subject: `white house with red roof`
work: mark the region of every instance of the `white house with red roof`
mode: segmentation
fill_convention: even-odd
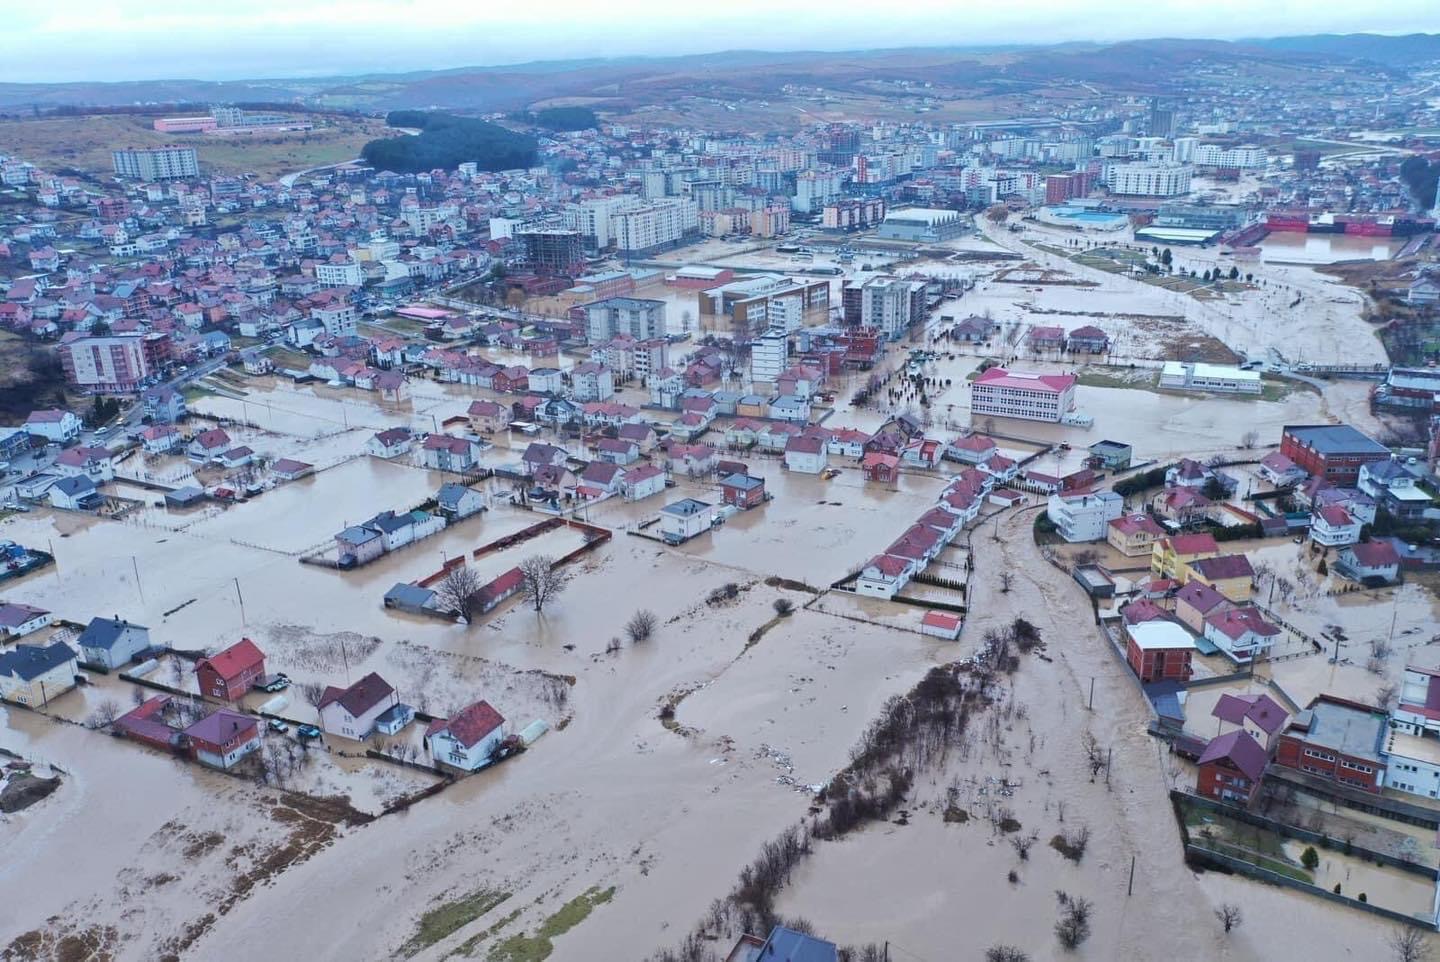
[[[230,436],[223,429],[215,428],[200,432],[194,437],[187,449],[188,457],[194,461],[204,462],[217,458],[232,447]]]
[[[1203,635],[1233,661],[1244,664],[1269,651],[1281,635],[1281,629],[1267,621],[1256,608],[1248,606],[1215,611],[1205,617]]]
[[[181,446],[183,439],[178,429],[172,424],[159,424],[145,428],[141,433],[142,446],[147,453],[154,454],[161,454],[170,452]]]
[[[640,500],[661,492],[665,489],[666,477],[662,469],[654,465],[644,464],[626,471],[624,481],[625,499],[633,501]]]
[[[954,438],[950,441],[946,451],[948,457],[965,463],[978,464],[985,461],[998,452],[998,448],[994,440],[983,434],[975,433]]]
[[[476,771],[490,764],[495,751],[503,743],[505,718],[486,701],[482,700],[463,708],[448,718],[432,720],[426,731],[426,744],[434,763],[470,772]]]
[[[1332,504],[1321,508],[1312,515],[1310,538],[1314,543],[1327,547],[1336,547],[1354,544],[1360,540],[1362,523],[1343,507],[1338,504]]]
[[[1039,421],[1058,422],[1075,409],[1074,398],[1076,378],[1073,374],[1043,374],[1010,370],[1000,367],[993,367],[981,373],[971,385],[971,403],[972,417],[996,416]]]
[[[855,589],[858,594],[886,599],[890,599],[902,589],[919,569],[924,562],[888,554],[874,556],[861,570],[855,584]]]
[[[363,741],[375,728],[377,720],[388,710],[400,702],[393,687],[376,673],[372,672],[347,688],[327,686],[320,700],[318,708],[321,727],[328,733]]]
[[[83,426],[82,420],[71,412],[59,409],[44,409],[31,412],[24,425],[25,430],[30,434],[41,436],[50,441],[62,443],[78,437]]]
[[[825,469],[827,459],[825,439],[814,435],[799,435],[790,438],[785,447],[784,454],[784,465],[787,470],[811,474],[818,474]]]
[[[1346,546],[1340,552],[1336,570],[1345,576],[1357,581],[1370,582],[1377,580],[1388,584],[1398,581],[1400,576],[1400,556],[1391,541],[1367,541]]]

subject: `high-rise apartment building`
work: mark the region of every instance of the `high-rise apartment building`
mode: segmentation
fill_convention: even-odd
[[[116,175],[139,180],[159,180],[198,177],[199,173],[197,154],[193,147],[167,146],[152,148],[131,148],[112,151],[112,164]]]

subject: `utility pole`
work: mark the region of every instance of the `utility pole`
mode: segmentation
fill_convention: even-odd
[[[243,598],[237,576],[231,580],[233,581],[236,592],[242,618],[242,627],[247,623],[244,607]]]
[[[141,601],[142,607],[145,603],[138,567],[138,561],[136,556],[132,555],[132,566],[136,580],[137,590]]]
[[[1132,858],[1129,876],[1129,882],[1127,888],[1127,897],[1133,895],[1133,884],[1135,871],[1136,857],[1132,854]]]
[[[1093,711],[1093,700],[1095,681],[1095,676],[1092,676],[1090,684],[1089,698],[1087,708]]]
[[[1113,746],[1107,749],[1106,774],[1106,780],[1107,790],[1110,786],[1110,780],[1111,764],[1113,757]]]

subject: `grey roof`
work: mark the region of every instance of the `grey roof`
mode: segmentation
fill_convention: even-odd
[[[1322,454],[1383,454],[1389,457],[1390,451],[1382,444],[1350,425],[1286,425],[1283,431]]]
[[[435,591],[407,583],[397,583],[385,594],[384,599],[387,603],[409,607],[420,608],[428,606],[435,596]]]
[[[413,525],[415,519],[410,514],[398,515],[392,511],[388,510],[378,514],[368,521],[364,523],[364,527],[376,529],[386,533],[394,532]]]
[[[739,488],[747,491],[764,485],[763,479],[743,474],[736,473],[728,476],[721,480],[721,485]]]
[[[149,631],[145,626],[132,624],[123,619],[94,617],[76,641],[81,648],[97,648],[108,650],[112,648],[127,628],[134,628],[141,631]]]
[[[24,681],[31,681],[60,665],[76,659],[77,655],[69,646],[62,642],[57,642],[45,647],[33,645],[20,644],[10,651],[0,655],[0,676],[13,675]]]
[[[666,506],[660,510],[664,513],[679,516],[692,516],[710,508],[710,504],[694,499],[686,498]]]
[[[378,532],[365,527],[357,526],[349,526],[336,536],[337,540],[342,540],[349,544],[358,545],[363,544],[380,537]]]
[[[1385,716],[1380,712],[1322,698],[1313,703],[1308,710],[1310,716],[1308,733],[1303,736],[1306,743],[1321,747],[1326,747],[1350,756],[1382,763],[1379,748],[1387,728]]]
[[[441,505],[454,508],[467,493],[479,493],[464,485],[452,482],[442,485],[437,496],[437,502]]]
[[[1098,441],[1090,445],[1088,450],[1092,452],[1104,450],[1105,451],[1127,451],[1131,450],[1131,445],[1121,442],[1106,439]]]
[[[79,497],[96,491],[96,485],[89,477],[81,475],[79,476],[65,477],[58,480],[53,487],[70,497]]]
[[[666,302],[659,300],[635,298],[622,296],[605,299],[585,305],[586,309],[596,308],[641,309],[649,310],[658,307],[663,308]]]

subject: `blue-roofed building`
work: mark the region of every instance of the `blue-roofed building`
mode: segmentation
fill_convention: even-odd
[[[0,697],[25,705],[41,705],[75,687],[78,670],[76,652],[63,642],[56,642],[48,646],[20,644],[0,655]]]
[[[136,655],[150,646],[149,629],[117,617],[113,618],[94,618],[76,640],[85,663],[100,666],[108,670],[115,670],[129,663]]]
[[[838,962],[838,949],[832,942],[777,925],[763,942],[754,936],[744,936],[727,957],[726,962]]]

